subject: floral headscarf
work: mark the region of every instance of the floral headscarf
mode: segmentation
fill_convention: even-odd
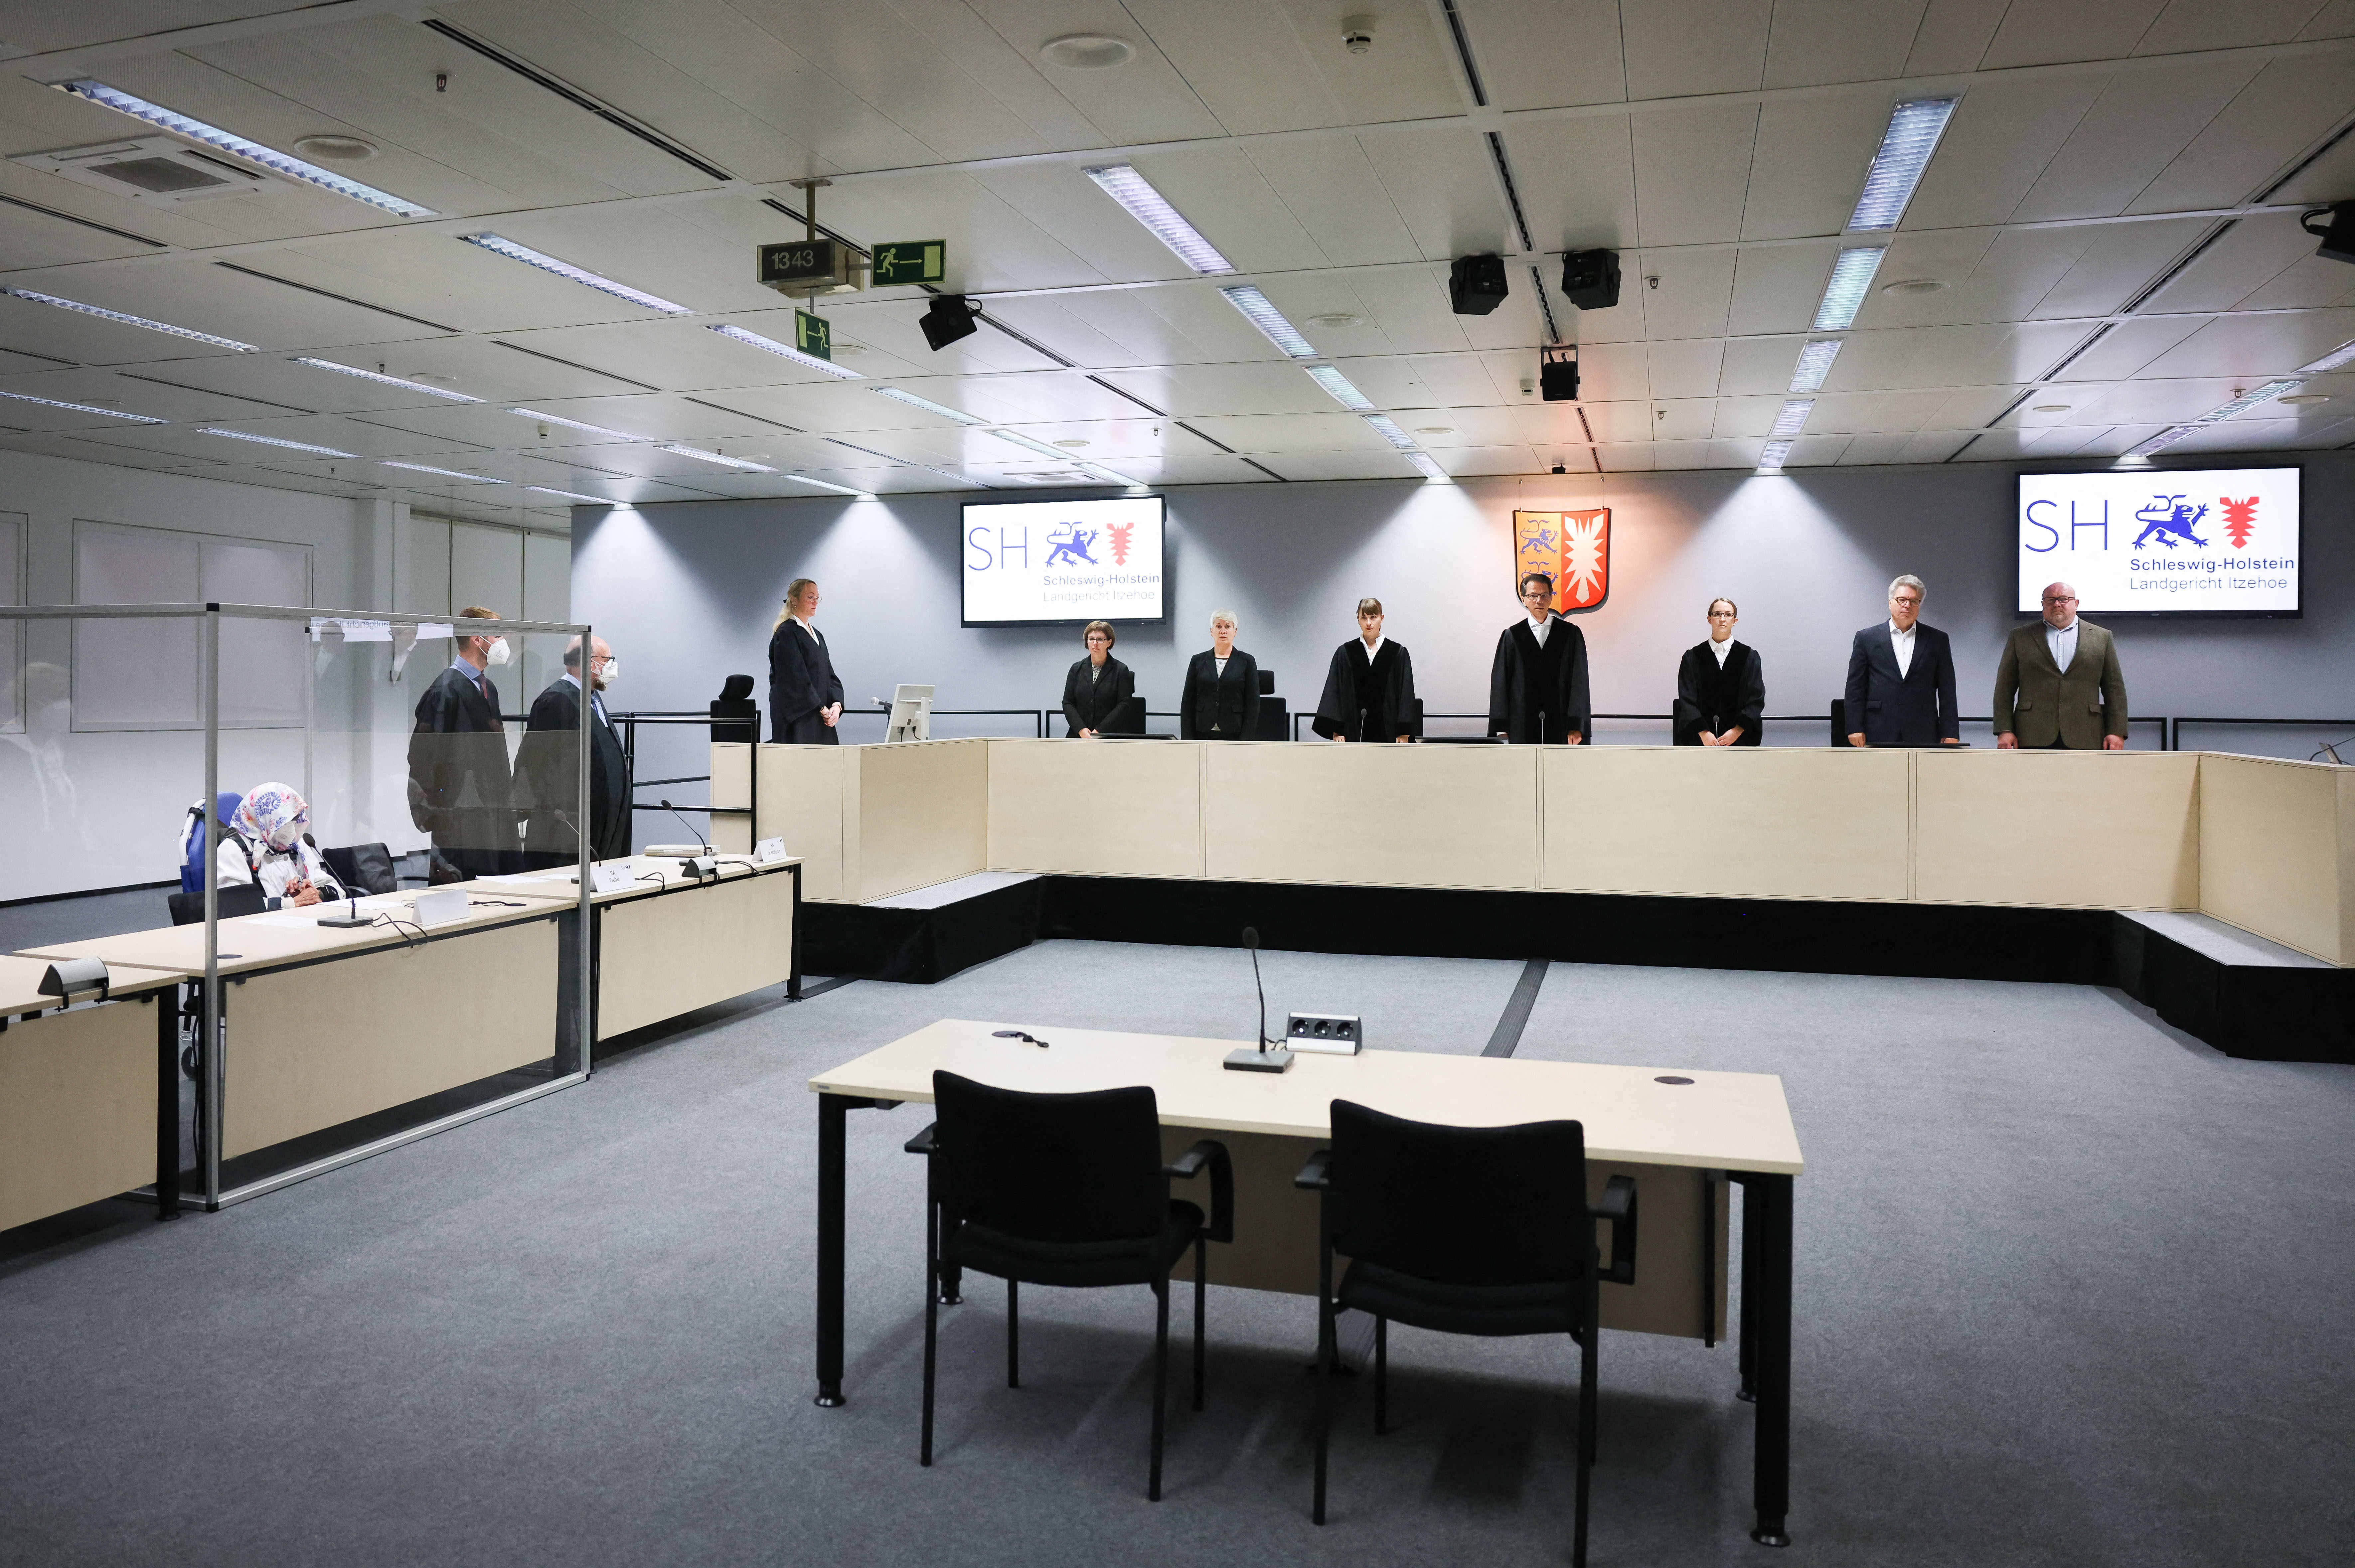
[[[293,853],[310,826],[310,811],[302,796],[282,783],[261,783],[248,793],[231,820],[229,825],[251,845],[279,854]]]

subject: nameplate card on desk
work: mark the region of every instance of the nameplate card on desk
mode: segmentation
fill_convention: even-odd
[[[761,840],[755,848],[754,857],[758,864],[773,864],[790,859],[782,837],[768,837]]]
[[[591,864],[591,870],[592,890],[599,894],[626,890],[636,879],[636,869],[631,861]]]

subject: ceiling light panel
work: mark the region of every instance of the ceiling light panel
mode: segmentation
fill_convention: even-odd
[[[666,443],[659,445],[661,451],[741,471],[765,473],[777,473],[774,468],[752,461],[729,457],[718,453],[678,443]]]
[[[1795,443],[1788,440],[1776,440],[1766,443],[1761,453],[1756,472],[1772,474],[1780,472]]]
[[[2126,459],[2147,458],[2151,454],[2190,435],[2197,426],[2191,425],[2179,425],[2162,431],[2130,448],[2122,456]]]
[[[1307,375],[1338,403],[1355,411],[1369,411],[1376,406],[1337,368],[1328,365],[1305,367]]]
[[[1376,430],[1394,447],[1403,451],[1412,451],[1416,446],[1415,441],[1388,415],[1377,413],[1365,416],[1365,422]]]
[[[783,477],[826,490],[863,499],[874,499],[870,493],[799,474],[786,473]]]
[[[42,398],[16,392],[0,391],[0,397],[50,408],[90,414],[145,425],[160,425],[169,423],[165,420],[130,413],[108,408]]]
[[[1896,229],[1959,99],[1946,97],[1901,101],[1895,107],[1847,228],[1851,231],[1880,231]]]
[[[1793,392],[1814,392],[1821,389],[1831,367],[1838,355],[1845,340],[1834,338],[1810,341],[1802,348],[1787,389]]]
[[[579,502],[609,506],[617,504],[607,499],[539,485],[525,485],[527,492],[558,496]]]
[[[732,325],[713,324],[708,329],[731,340],[768,352],[800,365],[842,379],[864,379],[861,373]]]
[[[402,218],[429,218],[438,215],[429,208],[97,81],[80,80],[55,84],[63,91],[81,97],[205,145],[247,160],[284,177],[324,189]]]
[[[1409,463],[1431,481],[1444,481],[1450,477],[1445,469],[1428,454],[1419,451],[1411,451],[1403,453]]]
[[[1273,344],[1287,356],[1297,358],[1315,357],[1316,349],[1254,285],[1224,285],[1219,292]]]
[[[2303,383],[2296,379],[2280,379],[2246,391],[2202,417],[2200,422],[2217,422],[2232,419],[2252,409],[2269,402],[2296,389]]]
[[[869,389],[877,394],[964,425],[977,426],[987,422],[978,417],[948,407],[896,387],[880,386]]]
[[[634,443],[652,439],[524,407],[511,407],[506,411],[517,416],[618,441]]]
[[[463,403],[480,403],[482,399],[451,389],[321,358],[296,356],[291,362],[336,373],[450,401]]]
[[[462,482],[482,484],[504,484],[506,482],[487,475],[452,471],[410,462],[389,460],[378,460],[383,466],[427,474]]]
[[[1777,438],[1796,436],[1804,428],[1815,405],[1814,399],[1790,399],[1783,403],[1770,429],[1769,435]]]
[[[244,342],[19,287],[0,285],[0,294],[33,303],[53,306],[119,324],[169,335],[242,353],[259,352],[257,347]]]
[[[609,295],[666,315],[679,315],[695,314],[691,308],[601,275],[487,231],[457,236],[464,242]]]
[[[2350,340],[2316,360],[2298,368],[2298,375],[2321,374],[2339,369],[2355,362],[2355,340]]]
[[[1229,274],[1236,270],[1225,257],[1171,206],[1132,165],[1126,164],[1087,167],[1082,172],[1182,261],[1190,270],[1199,274]]]
[[[201,433],[336,458],[354,458],[358,454],[314,444],[214,427],[200,427]]]
[[[1846,331],[1852,325],[1886,251],[1878,246],[1844,249],[1839,253],[1821,297],[1811,330],[1817,332]]]

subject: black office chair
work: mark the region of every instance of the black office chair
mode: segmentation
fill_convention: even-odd
[[[1193,1408],[1203,1408],[1206,1242],[1232,1240],[1232,1173],[1227,1149],[1215,1140],[1199,1141],[1175,1163],[1163,1164],[1156,1098],[1149,1086],[1068,1094],[1031,1093],[993,1087],[943,1071],[932,1075],[938,1119],[905,1147],[928,1157],[924,1359],[921,1464],[932,1464],[937,1329],[943,1271],[969,1269],[1007,1281],[1007,1384],[1018,1388],[1018,1284],[1063,1286],[1149,1285],[1157,1299],[1149,1499],[1160,1499],[1171,1270],[1189,1245],[1195,1250]],[[1211,1215],[1169,1196],[1170,1179],[1194,1177],[1207,1166],[1211,1176]]]
[[[1143,736],[1146,720],[1146,703],[1141,696],[1132,696],[1116,704],[1106,717],[1098,732],[1103,735]]]
[[[267,907],[267,897],[259,885],[252,883],[225,885],[218,890],[217,905],[219,919],[228,919],[263,912]],[[204,918],[204,896],[201,891],[194,893],[173,892],[167,895],[167,904],[174,925],[201,923]]]
[[[754,683],[751,675],[735,674],[725,677],[721,693],[709,704],[709,714],[714,721],[710,727],[710,740],[714,742],[750,742],[757,740],[757,707],[751,698]]]
[[[377,842],[344,847],[321,848],[320,856],[330,872],[344,888],[357,894],[378,894],[398,891],[399,879],[396,864],[385,844]]]
[[[1313,1154],[1295,1185],[1320,1192],[1319,1358],[1313,1519],[1325,1523],[1331,1382],[1336,1357],[1335,1315],[1340,1309],[1366,1310],[1375,1317],[1375,1424],[1378,1435],[1387,1430],[1387,1323],[1391,1319],[1442,1332],[1492,1337],[1567,1332],[1581,1349],[1573,1563],[1585,1564],[1590,1473],[1594,1457],[1599,1282],[1634,1283],[1636,1235],[1636,1188],[1632,1178],[1613,1175],[1600,1205],[1588,1205],[1582,1125],[1572,1120],[1490,1128],[1453,1127],[1405,1120],[1340,1099],[1331,1102],[1332,1145]],[[1596,1252],[1594,1221],[1612,1220],[1612,1261],[1604,1269]],[[1331,1283],[1336,1251],[1351,1260],[1337,1296]]]

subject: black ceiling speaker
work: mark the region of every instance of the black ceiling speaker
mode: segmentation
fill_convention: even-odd
[[[2305,230],[2321,240],[2317,252],[2320,257],[2355,264],[2355,202],[2343,202],[2331,207],[2309,211],[2302,217]],[[2317,227],[2316,219],[2324,219],[2324,227]]]
[[[1568,253],[1563,262],[1562,292],[1572,304],[1582,311],[1611,308],[1618,303],[1621,273],[1618,252],[1606,250],[1592,250]]]
[[[980,309],[973,301],[955,296],[939,295],[932,298],[920,324],[930,348],[936,352],[952,343],[972,335],[977,330],[975,319]]]
[[[1541,400],[1545,401],[1575,401],[1579,392],[1579,370],[1574,357],[1548,358],[1540,367],[1540,380]]]
[[[1504,260],[1496,253],[1459,257],[1452,262],[1448,287],[1452,311],[1459,315],[1487,315],[1509,294]]]

